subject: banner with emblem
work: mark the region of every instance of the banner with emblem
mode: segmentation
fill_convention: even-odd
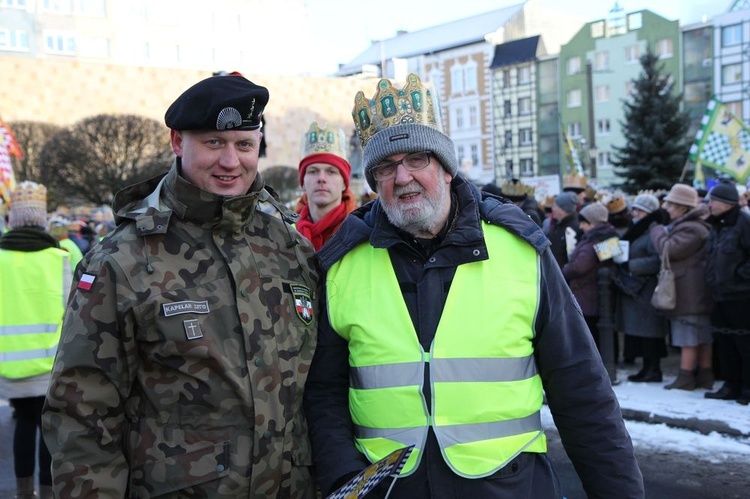
[[[695,165],[695,180],[697,184],[705,185],[705,177],[702,170],[704,166],[729,175],[740,183],[744,184],[750,176],[750,127],[729,111],[726,105],[717,99],[713,98],[709,102],[699,130],[696,135],[696,139],[690,149],[689,158]]]
[[[10,156],[20,158],[24,156],[9,126],[0,117],[0,195],[4,199],[6,204],[10,206],[10,194],[15,187],[16,181],[13,171]]]
[[[568,171],[573,171],[578,172],[579,175],[583,175],[583,168],[579,158],[578,153],[572,141],[565,131],[561,130],[563,142],[563,148],[568,164]]]

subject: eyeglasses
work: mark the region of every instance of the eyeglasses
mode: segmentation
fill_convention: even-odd
[[[432,153],[427,151],[410,154],[397,161],[382,163],[372,168],[371,173],[374,179],[378,182],[387,180],[393,178],[396,174],[397,168],[399,164],[403,164],[407,171],[412,172],[426,168],[430,163],[430,157]]]

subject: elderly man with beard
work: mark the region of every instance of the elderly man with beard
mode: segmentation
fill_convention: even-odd
[[[363,146],[363,165],[368,184],[380,195],[376,201],[354,211],[318,255],[326,276],[321,302],[318,343],[306,389],[304,405],[309,424],[318,483],[324,495],[336,490],[367,466],[402,448],[413,446],[411,454],[391,487],[389,498],[481,497],[486,498],[561,498],[562,492],[549,460],[540,415],[544,391],[564,445],[590,497],[644,497],[643,481],[609,379],[581,314],[539,227],[512,202],[482,193],[459,175],[453,142],[442,132],[438,102],[416,75],[410,73],[404,89],[396,89],[388,79],[379,80],[377,94],[371,99],[357,93],[353,115]],[[384,480],[371,495],[384,498],[389,484]]]

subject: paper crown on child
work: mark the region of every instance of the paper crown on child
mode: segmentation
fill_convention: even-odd
[[[580,174],[574,170],[563,176],[563,180],[562,184],[564,189],[579,189],[582,191],[586,189],[587,183],[587,178],[585,174]]]
[[[11,229],[28,226],[47,228],[47,213],[46,209],[47,195],[47,190],[44,185],[29,181],[24,181],[16,186],[11,195],[11,207],[9,217],[9,225]]]
[[[376,94],[371,98],[366,98],[364,92],[360,91],[356,94],[352,114],[357,132],[363,148],[378,131],[393,126],[407,124],[418,124],[428,126],[444,133],[439,104],[437,97],[428,85],[424,85],[416,74],[412,73],[407,76],[406,84],[400,89],[396,89],[389,79],[381,79],[378,84]]]
[[[536,187],[523,184],[519,179],[510,179],[502,184],[500,188],[504,196],[505,196],[512,200],[520,200],[524,199],[529,195],[534,195]]]
[[[606,207],[609,213],[612,214],[619,213],[627,209],[628,204],[624,194],[619,192],[615,192],[605,196],[603,199],[603,203]]]
[[[341,128],[330,126],[321,127],[314,121],[302,136],[301,153],[301,157],[305,157],[311,154],[320,153],[325,153],[334,154],[347,160],[348,142],[345,133]]]

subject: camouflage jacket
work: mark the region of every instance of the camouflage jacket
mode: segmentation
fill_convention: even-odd
[[[83,259],[76,272],[43,416],[44,436],[53,457],[53,478],[56,497],[72,498],[219,497],[314,497],[309,442],[301,405],[303,388],[316,342],[317,274],[311,245],[285,222],[257,209],[257,203],[270,197],[259,175],[247,195],[225,198],[203,192],[178,175],[175,165],[167,175],[124,189],[115,198],[117,228]]]

